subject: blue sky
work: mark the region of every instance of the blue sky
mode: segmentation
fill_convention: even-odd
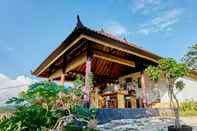
[[[197,1],[191,0],[113,0],[101,0],[97,1],[87,0],[55,0],[0,0],[0,73],[4,74],[12,78],[21,75],[25,75],[30,76],[30,71],[36,68],[68,35],[74,28],[76,21],[76,15],[79,14],[83,23],[91,28],[100,30],[102,27],[106,32],[110,32],[122,38],[125,37],[131,42],[135,42],[139,46],[165,57],[172,57],[179,60],[187,50],[188,46],[190,46],[194,43],[197,43]]]

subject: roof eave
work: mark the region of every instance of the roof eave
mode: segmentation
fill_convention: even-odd
[[[120,43],[120,44],[124,44],[126,43],[123,43],[123,42],[119,40],[113,39],[102,34],[96,31],[89,29],[91,28],[85,27],[81,22],[79,18],[75,28],[74,29],[66,39],[62,42],[61,43],[45,60],[32,72],[31,73],[31,74],[36,76],[41,77],[41,75],[40,74],[44,71],[42,71],[44,67],[50,63],[50,60],[54,59],[56,56],[55,54],[62,51],[63,49],[61,48],[68,46],[71,41],[76,38],[81,34],[83,34],[87,35],[87,33],[85,32],[89,31],[95,34],[96,35],[98,35],[106,38]],[[148,51],[132,45],[128,43],[129,44],[126,44],[126,46],[134,48],[137,50],[142,51],[140,52],[144,52],[146,53],[152,57],[157,61],[163,57],[160,57],[160,56]]]

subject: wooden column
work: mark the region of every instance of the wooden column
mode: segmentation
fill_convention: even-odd
[[[136,96],[131,96],[131,106],[134,110],[137,106],[136,99]]]
[[[90,89],[89,76],[91,72],[92,60],[93,56],[93,52],[91,48],[88,48],[87,55],[86,63],[85,76],[85,85],[83,90],[84,92],[83,102],[85,106],[89,107],[90,105],[90,100],[89,93]]]
[[[61,87],[62,85],[61,90],[58,94],[59,99],[58,103],[58,107],[59,106],[63,107],[64,106],[64,102],[62,98],[65,96],[64,91],[63,92],[64,88],[65,77],[63,71],[61,72],[60,81],[60,82]]]
[[[90,106],[95,108],[99,108],[99,99],[98,88],[95,88],[93,94],[91,95],[90,102]]]
[[[66,61],[67,57],[65,55],[62,59],[62,64],[61,69],[62,71],[61,72],[60,85],[64,86],[65,80],[65,71],[66,63],[67,59]]]
[[[60,85],[64,86],[65,81],[65,77],[63,72],[62,72],[60,80]]]
[[[120,92],[118,92],[117,95],[117,102],[118,108],[125,108],[124,94]]]
[[[146,87],[145,82],[144,71],[142,71],[141,74],[141,82],[142,96],[142,102],[144,106],[145,108],[147,104],[146,91]]]

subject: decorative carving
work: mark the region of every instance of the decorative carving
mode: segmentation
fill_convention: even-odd
[[[79,15],[77,15],[77,22],[76,26],[77,30],[79,28],[84,28],[84,26],[81,21]]]

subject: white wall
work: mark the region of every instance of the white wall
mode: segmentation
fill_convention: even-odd
[[[178,101],[183,101],[187,99],[194,99],[192,100],[197,101],[197,80],[191,79],[193,78],[185,77],[184,78],[180,78],[177,80],[181,80],[185,83],[185,87],[180,91],[177,91],[177,98],[180,100]],[[164,102],[170,101],[169,100],[168,96],[167,91],[162,98],[161,96],[161,101]]]
[[[149,79],[147,74],[145,72],[145,80],[146,86],[147,98],[149,103],[156,101],[159,97],[162,103],[163,102],[169,102],[168,92],[167,88],[167,84],[165,80],[161,78],[162,79],[158,81],[157,84],[154,83]],[[182,80],[185,84],[185,88],[178,92],[177,91],[177,96],[180,101],[183,101],[187,99],[192,99],[196,101],[197,101],[197,80],[187,77],[183,77],[185,78],[180,78],[177,80]],[[119,80],[122,80],[129,77],[135,78],[140,77],[140,73],[139,72],[137,73],[129,74],[129,75],[121,77],[120,78]]]
[[[145,81],[146,87],[147,97],[148,103],[153,103],[151,102],[159,101],[157,100],[164,96],[167,91],[166,88],[166,84],[165,80],[161,78],[157,83],[155,83],[149,79],[148,75],[147,74],[146,72],[145,75]]]
[[[161,102],[169,102],[168,92],[167,88],[167,84],[164,79],[161,79],[156,85],[152,82],[149,79],[146,73],[145,77],[146,75],[146,82],[147,88],[146,88],[148,93],[149,101],[154,101],[156,98],[156,96],[155,96],[158,91],[157,91],[159,87],[159,93],[161,100]],[[183,101],[187,99],[192,99],[196,101],[197,101],[197,80],[187,77],[183,77],[185,78],[180,78],[177,80],[182,80],[184,82],[185,86],[181,91],[176,91],[177,95],[177,98],[180,100],[178,101]]]

